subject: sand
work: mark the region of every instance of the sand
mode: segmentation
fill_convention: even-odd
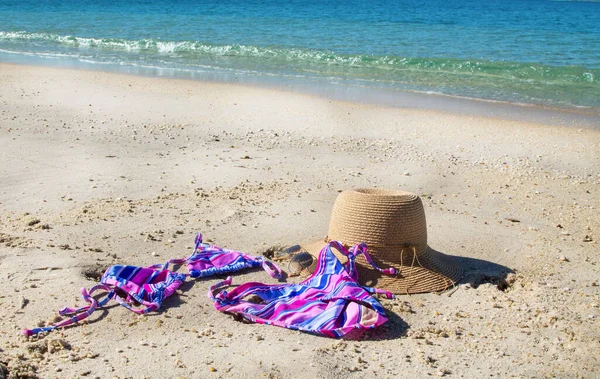
[[[429,110],[395,108],[336,101],[296,93],[245,86],[2,64],[0,68],[0,270],[3,289],[0,299],[0,376],[14,377],[167,378],[230,378],[466,377],[598,377],[600,373],[600,185],[600,128],[572,125],[552,125]],[[88,323],[27,340],[17,331],[52,321],[60,307],[83,304],[78,288],[94,286],[96,275],[112,264],[147,265],[190,254],[196,231],[218,245],[258,255],[275,248],[312,240],[326,235],[331,207],[339,190],[365,187],[401,189],[421,195],[427,216],[429,244],[437,250],[460,257],[467,275],[454,292],[405,296],[381,301],[391,318],[387,324],[354,340],[334,340],[271,326],[242,323],[216,311],[205,293],[219,278],[191,281],[165,302],[161,311],[139,317],[114,303],[93,315]],[[234,275],[234,284],[249,281],[276,282],[261,270]]]

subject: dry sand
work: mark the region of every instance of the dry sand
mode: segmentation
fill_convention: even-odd
[[[391,108],[332,101],[305,95],[252,87],[1,64],[0,69],[0,274],[3,289],[0,299],[0,367],[11,377],[171,378],[312,377],[332,378],[393,377],[600,377],[600,129],[556,126],[420,110]],[[324,236],[337,191],[360,187],[398,188],[421,194],[425,206],[431,247],[461,257],[468,275],[454,293],[400,296],[395,300],[380,300],[391,316],[388,324],[355,340],[334,340],[271,326],[244,324],[216,311],[205,293],[219,278],[191,282],[166,301],[161,311],[140,317],[115,304],[94,314],[90,322],[28,340],[17,332],[53,320],[59,307],[83,304],[78,289],[94,285],[93,276],[113,263],[144,265],[189,255],[197,230],[216,244],[254,254]],[[252,280],[275,282],[261,270],[234,275],[234,284]]]

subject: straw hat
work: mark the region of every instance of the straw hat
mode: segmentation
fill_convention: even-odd
[[[462,276],[462,270],[453,257],[441,253],[430,248],[427,243],[427,230],[424,209],[421,199],[416,195],[405,191],[376,189],[358,189],[341,192],[338,196],[333,206],[327,238],[301,245],[303,249],[316,257],[328,241],[338,240],[348,247],[364,241],[367,245],[369,254],[377,266],[381,268],[395,267],[400,273],[396,276],[389,276],[374,270],[362,255],[356,259],[359,281],[362,285],[385,289],[397,294],[433,292],[442,291],[454,285]],[[335,255],[343,262],[347,260],[333,248]]]

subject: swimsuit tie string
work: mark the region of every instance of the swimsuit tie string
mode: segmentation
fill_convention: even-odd
[[[232,282],[232,277],[228,276],[226,279],[213,285],[209,288],[208,295],[209,298],[214,301],[217,301],[217,299],[222,299],[227,295],[226,291],[222,291],[218,294],[215,297],[214,292],[220,288],[230,286]]]
[[[101,301],[102,304],[106,303],[114,295],[114,291],[111,291],[110,288],[102,284],[98,284],[90,289],[89,291],[85,288],[81,288],[80,292],[81,292],[83,298],[89,305],[76,308],[65,307],[58,311],[59,315],[64,316],[74,315],[74,316],[61,321],[50,326],[31,329],[25,329],[20,331],[20,333],[26,336],[31,336],[43,332],[51,331],[57,328],[68,326],[79,322],[87,318],[95,311],[99,304],[96,299],[91,296],[93,292],[99,289],[109,292],[105,299]]]

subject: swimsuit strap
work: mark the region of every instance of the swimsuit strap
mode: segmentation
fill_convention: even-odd
[[[164,264],[160,265],[154,265],[149,267],[157,268],[156,266],[162,270],[164,270],[168,269],[168,265],[170,264],[177,265],[183,265],[187,263],[188,261],[188,259],[184,258],[174,258],[176,259],[171,259],[165,262]]]
[[[352,262],[353,270],[355,270],[355,258],[360,254],[362,254],[369,264],[375,269],[383,274],[393,276],[397,275],[399,271],[395,267],[390,267],[386,269],[381,269],[376,265],[367,251],[367,246],[365,243],[361,243],[356,245],[351,249],[354,259],[350,260],[349,258],[349,263]],[[389,299],[395,299],[395,295],[389,291],[383,289],[372,287],[362,286],[366,290],[371,293],[375,293],[384,295]],[[356,279],[358,279],[358,274],[356,271]]]
[[[262,260],[262,268],[272,277],[276,279],[278,279],[282,278],[283,274],[281,269],[276,265],[270,261],[266,260],[265,259],[261,257],[256,257],[261,260]]]
[[[126,300],[118,296],[115,296],[115,301],[126,308],[133,312],[137,314],[144,314],[155,310],[159,308],[159,305],[155,303],[151,303],[146,301],[141,301],[140,303],[146,307],[142,308],[136,308],[127,300],[131,300],[129,296]],[[133,298],[137,301],[142,300],[139,298]]]
[[[31,329],[25,329],[19,332],[27,337],[43,332],[51,331],[57,328],[68,326],[79,322],[87,318],[95,311],[97,307],[105,304],[114,296],[114,292],[107,286],[103,284],[99,284],[88,290],[82,287],[80,291],[85,301],[89,303],[88,305],[77,308],[64,307],[58,312],[61,316],[74,315],[74,316],[47,327],[42,327]],[[104,290],[108,292],[108,294],[100,303],[90,295],[95,291],[99,289]]]
[[[340,242],[336,241],[330,241],[322,248],[318,255],[315,270],[309,277],[301,283],[308,283],[312,278],[320,276],[326,274],[335,274],[339,269],[335,266],[341,264],[339,260],[335,256],[331,250],[331,246],[335,248],[339,251],[346,256],[348,256],[348,252],[345,248]],[[345,268],[347,267],[341,265]]]
[[[356,264],[355,260],[358,255],[362,254],[371,266],[378,271],[384,274],[393,276],[398,274],[398,270],[392,267],[386,269],[382,269],[377,266],[367,252],[367,246],[364,242],[353,246],[349,250],[338,241],[331,241],[325,246],[329,249],[334,248],[347,257],[348,259],[344,266],[350,276],[358,282],[358,273],[356,269]],[[360,285],[368,292],[373,294],[374,293],[385,295],[388,299],[392,299],[396,297],[389,291],[377,288],[364,286]]]
[[[226,291],[222,291],[218,294],[215,296],[214,294],[215,290],[220,289],[220,288],[230,286],[232,282],[232,277],[228,276],[226,279],[213,285],[209,287],[208,296],[211,300],[216,301],[218,300],[216,299],[224,299],[225,294],[226,296]]]
[[[345,267],[350,275],[355,279],[357,275],[356,269],[356,265],[355,260],[358,255],[362,254],[370,265],[375,269],[383,273],[384,274],[393,276],[398,274],[398,270],[392,267],[385,269],[381,269],[375,264],[370,256],[367,252],[367,245],[363,242],[355,245],[348,250],[341,242],[337,241],[331,241],[324,247],[329,249],[334,248],[342,254],[348,258],[348,260],[345,265]]]
[[[195,247],[194,251],[196,251],[201,243],[202,243],[203,239],[203,235],[199,232],[198,232],[195,237]]]
[[[395,299],[396,297],[394,294],[387,290],[382,289],[373,287],[362,286],[361,284],[361,287],[365,289],[368,292],[372,294],[379,294],[383,295],[388,299]]]
[[[367,251],[367,246],[364,242],[354,246],[351,251],[353,252],[355,257],[359,254],[362,254],[370,265],[375,269],[387,275],[393,276],[397,275],[399,271],[395,267],[390,267],[386,269],[381,269],[376,265]]]

